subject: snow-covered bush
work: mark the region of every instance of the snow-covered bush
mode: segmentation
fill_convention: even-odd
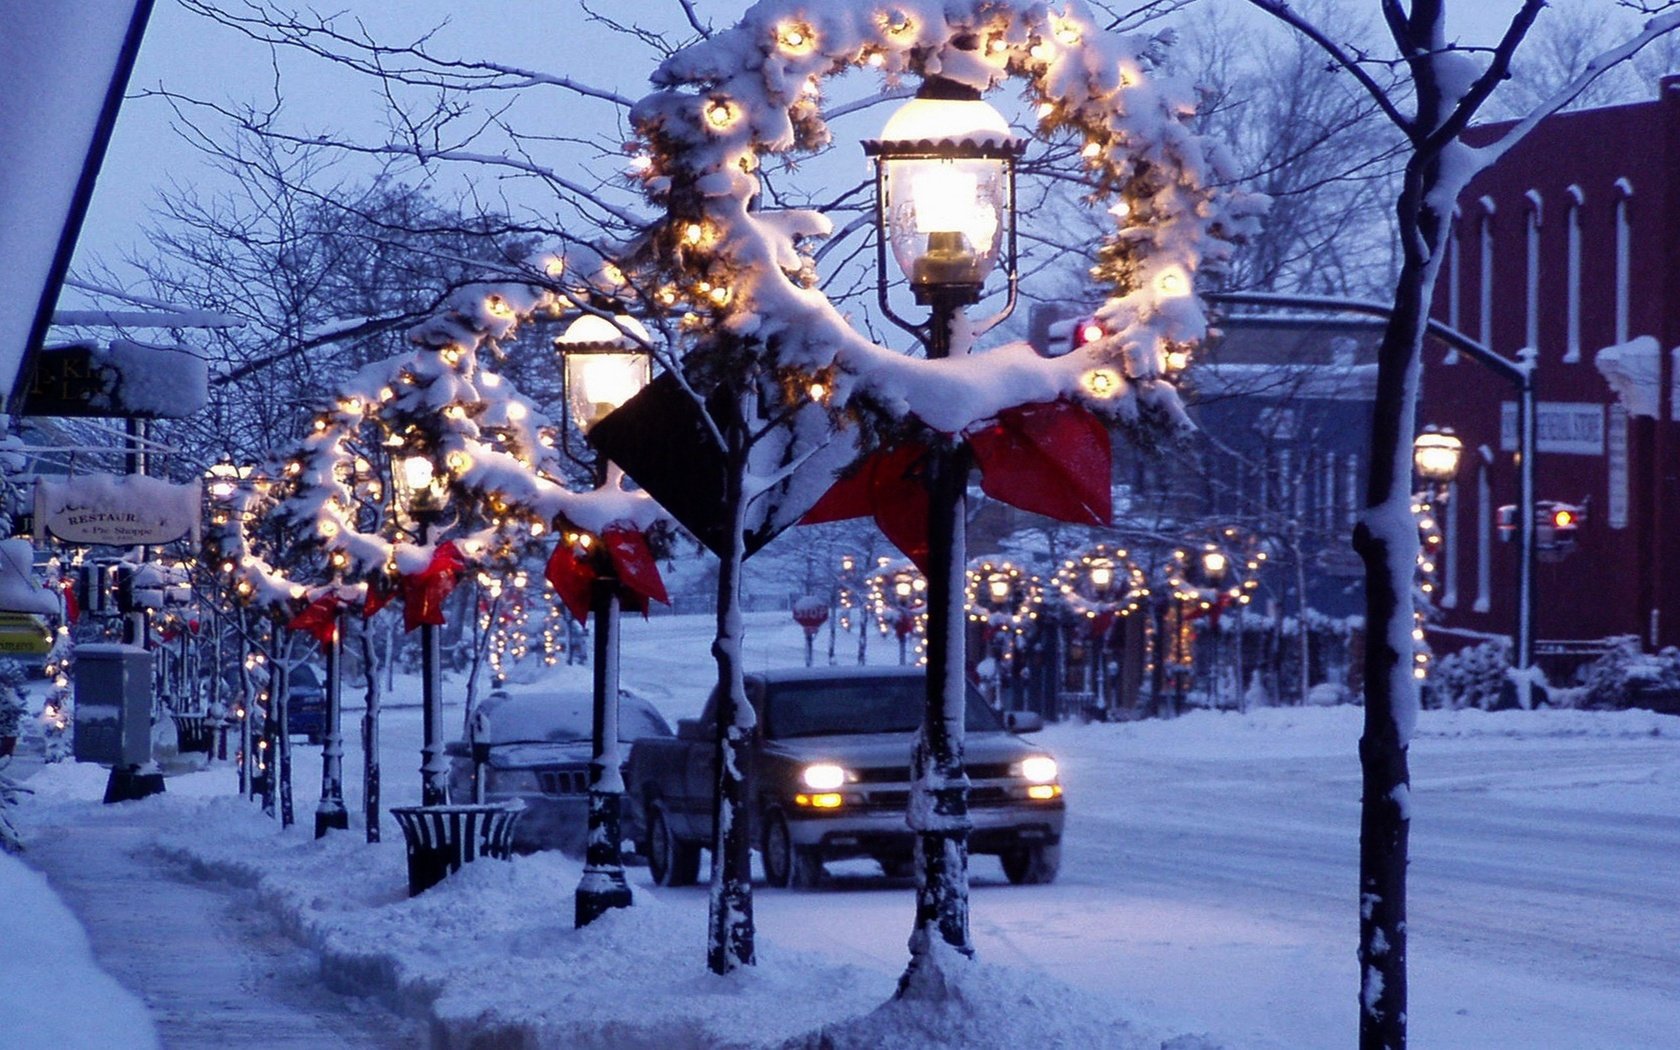
[[[0,741],[20,736],[27,709],[21,691],[26,679],[26,674],[23,668],[15,659],[0,660]]]
[[[1584,690],[1581,707],[1625,708],[1643,692],[1680,691],[1680,650],[1670,646],[1653,654],[1643,653],[1635,636],[1622,636],[1612,640],[1609,648],[1601,657],[1578,671],[1577,677]]]
[[[1428,708],[1457,709],[1471,707],[1488,710],[1497,706],[1511,666],[1508,643],[1503,640],[1491,640],[1475,646],[1467,647],[1437,660],[1430,669],[1422,694],[1423,707]]]

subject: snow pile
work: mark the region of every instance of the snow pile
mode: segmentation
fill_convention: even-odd
[[[472,865],[416,899],[408,899],[401,841],[370,846],[351,834],[315,840],[300,826],[283,832],[248,803],[227,796],[227,770],[173,777],[167,794],[97,812],[96,819],[154,825],[160,849],[204,875],[246,888],[273,913],[281,929],[319,954],[324,981],[344,993],[375,996],[406,1013],[423,1015],[450,1046],[485,1039],[570,1050],[854,1046],[981,1050],[1037,1045],[1097,1045],[1125,1050],[1208,1050],[1215,1045],[1198,1036],[1164,1040],[1133,1024],[1116,1005],[1044,975],[979,962],[953,982],[943,1003],[892,1001],[898,973],[783,949],[760,935],[759,965],[719,979],[703,965],[704,890],[652,890],[638,883],[634,908],[610,913],[581,931],[572,928],[573,892],[582,874],[581,863],[552,852]],[[97,807],[103,769],[65,764],[43,769],[31,782],[41,796],[31,823],[50,823],[55,809]]]
[[[157,1034],[143,1003],[97,966],[84,930],[41,875],[25,866],[21,860],[0,851],[0,944],[6,949],[0,953],[0,1042],[14,1047],[52,1047],[58,1050],[97,1050],[118,1046],[138,1050],[159,1046]]]

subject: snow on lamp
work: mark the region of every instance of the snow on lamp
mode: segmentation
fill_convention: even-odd
[[[862,143],[876,167],[876,215],[883,259],[888,244],[902,272],[908,277],[917,302],[926,305],[942,295],[957,303],[977,302],[983,284],[1006,248],[1011,286],[1015,275],[1014,167],[1026,144],[1012,135],[1004,117],[972,88],[941,77],[932,77],[888,119],[880,138]],[[883,300],[885,296],[885,266],[879,267]]]

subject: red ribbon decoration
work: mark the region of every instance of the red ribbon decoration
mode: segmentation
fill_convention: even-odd
[[[420,572],[400,577],[399,586],[404,606],[405,632],[422,625],[439,626],[444,625],[443,602],[455,587],[460,573],[467,565],[452,541],[446,541],[436,547],[430,563]]]
[[[336,634],[338,613],[342,603],[335,593],[329,592],[308,605],[294,616],[286,625],[288,629],[304,631],[312,636],[324,647],[332,644]]]
[[[364,619],[371,618],[387,605],[396,595],[396,588],[385,577],[373,577],[368,581],[362,612]]]
[[[1081,405],[1062,401],[1014,407],[999,414],[996,420],[970,433],[967,439],[981,473],[982,490],[994,498],[1026,511],[1079,524],[1109,524],[1112,520],[1111,470],[1112,450],[1106,426]],[[882,533],[926,575],[928,498],[925,477],[927,445],[908,442],[868,455],[852,473],[838,480],[800,520],[808,525],[873,515]]]
[[[620,586],[620,600],[624,608],[647,616],[651,599],[669,605],[669,597],[645,537],[639,530],[615,525],[604,530],[601,540]],[[554,587],[568,611],[580,623],[587,620],[594,583],[600,576],[592,560],[578,557],[570,544],[562,540],[555,548],[547,564],[544,576]]]
[[[65,578],[60,581],[58,589],[61,593],[64,602],[66,622],[72,626],[76,623],[80,613],[80,609],[73,580]],[[51,588],[50,584],[42,585]]]

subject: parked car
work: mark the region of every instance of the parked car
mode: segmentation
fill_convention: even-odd
[[[290,670],[287,681],[287,731],[290,736],[304,736],[309,744],[319,745],[324,738],[326,718],[326,695],[320,674],[310,664],[299,664]]]
[[[485,802],[524,801],[527,810],[516,826],[514,845],[521,850],[559,849],[581,855],[585,841],[590,758],[592,749],[592,697],[586,690],[560,693],[508,695],[494,693],[479,704],[470,737],[445,745],[450,762],[450,795],[453,802],[471,802],[475,797],[475,775],[481,769]],[[670,725],[647,700],[621,692],[619,710],[621,755],[633,739],[672,737]],[[474,760],[475,743],[478,747],[482,767]],[[625,838],[634,839],[629,828]]]
[[[766,877],[776,887],[812,886],[822,877],[824,861],[861,856],[874,858],[888,875],[901,876],[911,872],[915,835],[906,823],[912,741],[924,708],[925,672],[897,667],[779,671],[746,675],[746,693],[758,717],[750,743],[746,792],[752,839],[759,847]],[[1026,712],[1000,716],[970,687],[966,720],[966,769],[971,782],[969,852],[999,856],[1005,876],[1013,883],[1048,883],[1058,874],[1065,808],[1054,756],[1015,734],[1042,729],[1042,718]],[[674,886],[695,881],[701,849],[711,844],[716,692],[698,720],[679,720],[675,739],[638,739],[627,762],[627,797],[639,843],[657,883]]]

